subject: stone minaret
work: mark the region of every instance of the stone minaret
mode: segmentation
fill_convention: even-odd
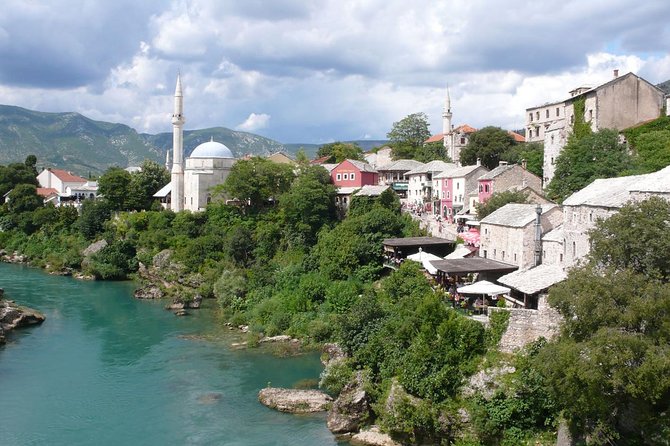
[[[453,139],[452,128],[452,114],[451,110],[449,89],[447,87],[447,94],[444,107],[442,116],[443,118],[443,143],[447,154],[451,157],[454,162],[458,161],[453,159],[453,144],[452,137]]]
[[[173,159],[171,173],[171,181],[172,185],[171,198],[171,210],[178,212],[184,209],[184,180],[183,157],[183,127],[185,120],[183,113],[183,99],[180,75],[177,78],[174,99],[174,110],[172,118],[173,130]]]

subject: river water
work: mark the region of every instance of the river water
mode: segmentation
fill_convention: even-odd
[[[164,302],[140,301],[132,297],[133,283],[83,282],[68,278],[50,276],[38,270],[16,265],[0,264],[0,288],[5,288],[5,297],[43,312],[47,318],[43,325],[15,331],[8,335],[8,344],[0,348],[0,445],[101,445],[338,445],[326,427],[324,415],[297,416],[268,410],[257,401],[257,392],[266,385],[290,387],[301,381],[317,378],[321,368],[317,354],[281,358],[258,349],[234,350],[229,347],[235,336],[217,323],[211,310],[192,311],[187,317],[177,317],[163,309]]]

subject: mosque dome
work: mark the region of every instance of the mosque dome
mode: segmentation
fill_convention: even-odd
[[[190,158],[234,158],[234,157],[230,149],[223,144],[211,140],[211,141],[203,143],[197,146],[193,151],[190,156]]]

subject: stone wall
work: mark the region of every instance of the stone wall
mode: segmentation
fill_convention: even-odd
[[[546,300],[546,296],[540,296],[538,304],[538,310],[489,307],[489,314],[494,311],[508,311],[510,315],[508,327],[502,337],[499,345],[499,349],[504,352],[512,352],[523,347],[529,343],[541,337],[549,339],[558,333],[558,327],[562,319],[558,312],[547,304]]]
[[[589,253],[590,249],[590,244],[588,231],[593,228],[599,219],[607,219],[619,210],[616,208],[610,208],[583,205],[579,206],[563,206],[563,228],[565,240],[563,244],[564,254],[564,264],[568,267],[575,265]]]

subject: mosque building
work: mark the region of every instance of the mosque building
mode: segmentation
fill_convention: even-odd
[[[174,100],[174,109],[172,117],[173,131],[173,157],[172,155],[171,182],[153,196],[162,200],[163,205],[176,212],[184,210],[195,211],[203,211],[211,199],[212,189],[226,180],[233,165],[236,161],[230,149],[223,144],[212,140],[198,145],[184,162],[183,151],[183,126],[185,122],[183,111],[183,98],[181,80],[179,75],[177,79]]]

